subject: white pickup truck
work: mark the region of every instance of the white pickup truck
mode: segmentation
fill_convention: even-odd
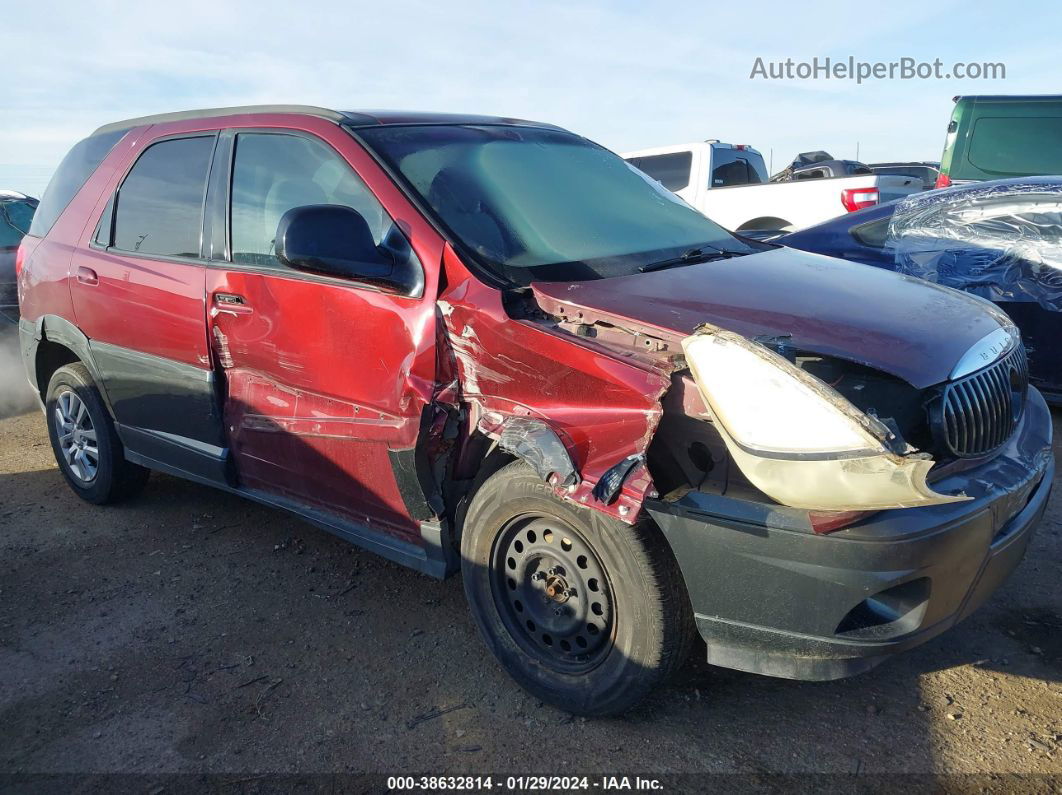
[[[710,140],[700,143],[660,147],[625,153],[621,157],[677,194],[696,209],[728,229],[763,237],[766,233],[795,231],[855,210],[899,198],[923,190],[921,181],[912,177],[870,174],[851,176],[797,179],[789,182],[769,182],[762,155],[751,147]]]

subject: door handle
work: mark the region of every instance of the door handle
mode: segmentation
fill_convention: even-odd
[[[242,314],[248,314],[253,311],[251,307],[247,305],[243,296],[237,294],[227,293],[215,293],[213,297],[214,308],[212,310],[215,315],[219,313],[226,313],[235,316]]]
[[[97,273],[91,268],[80,266],[77,270],[76,276],[78,283],[90,286],[98,286],[99,280]]]

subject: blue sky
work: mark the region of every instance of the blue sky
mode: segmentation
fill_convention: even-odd
[[[709,138],[756,146],[780,168],[799,151],[824,148],[839,157],[855,157],[857,141],[862,160],[939,159],[953,95],[961,93],[1062,93],[1058,41],[1062,4],[1045,2],[996,4],[985,14],[968,2],[784,3],[518,2],[438,1],[246,2],[235,0],[124,3],[16,2],[3,11],[5,77],[0,82],[0,186],[40,193],[51,170],[72,143],[104,122],[155,112],[250,103],[297,102],[341,108],[392,108],[479,112],[538,119],[564,125],[618,151]],[[851,56],[864,61],[921,60],[1005,62],[1007,80],[883,80],[858,84],[833,80],[767,82],[748,79],[754,61]]]

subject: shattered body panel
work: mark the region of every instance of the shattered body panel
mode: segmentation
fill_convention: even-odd
[[[610,505],[595,499],[591,492],[598,482],[617,462],[646,450],[662,413],[660,400],[670,385],[671,366],[664,361],[625,356],[536,320],[510,318],[503,307],[501,294],[473,277],[449,246],[444,257],[447,289],[441,295],[440,304],[459,378],[460,400],[471,408],[470,426],[495,439],[503,439],[508,418],[540,420],[564,441],[578,480],[566,485],[567,476],[557,478],[554,486],[559,496],[586,504],[627,521],[634,521],[652,481],[642,464],[629,473],[617,498]]]

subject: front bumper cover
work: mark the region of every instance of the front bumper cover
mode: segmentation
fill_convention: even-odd
[[[1008,443],[991,459],[971,469],[944,477],[932,485],[944,493],[964,492],[973,499],[966,502],[883,511],[841,531],[821,536],[808,531],[807,511],[693,492],[673,501],[653,500],[645,504],[673,549],[684,576],[700,632],[708,646],[708,663],[791,679],[830,680],[866,671],[891,655],[927,641],[969,615],[992,594],[1021,561],[1033,530],[1046,507],[1054,476],[1050,413],[1040,393],[1030,388],[1024,417]]]

